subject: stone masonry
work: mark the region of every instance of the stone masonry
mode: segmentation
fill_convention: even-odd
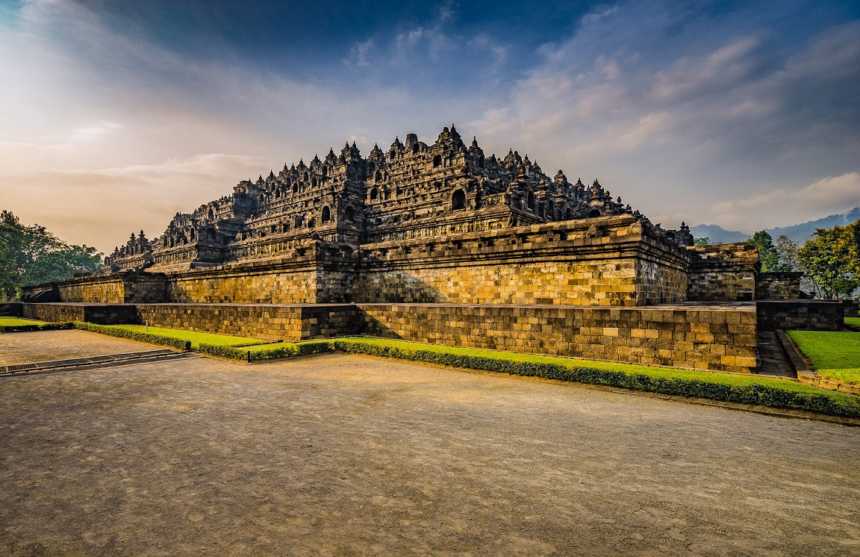
[[[453,125],[428,144],[411,132],[384,151],[376,145],[365,158],[354,143],[307,162],[285,165],[281,171],[238,183],[231,193],[173,217],[162,234],[149,240],[141,230],[112,252],[103,274],[25,288],[25,301],[133,306],[136,322],[286,340],[358,330],[416,340],[718,370],[747,371],[756,366],[756,309],[677,304],[753,301],[761,297],[785,298],[797,294],[794,277],[761,275],[756,248],[743,244],[696,246],[684,222],[677,231],[662,228],[612,194],[596,179],[587,188],[579,178],[572,183],[561,169],[550,178],[537,163],[511,149],[505,157],[487,156],[475,140],[466,145]],[[50,320],[61,320],[87,309],[27,309]]]
[[[366,323],[365,330],[371,334],[424,342],[524,352],[583,357],[643,364],[652,364],[725,371],[748,372],[756,366],[756,312],[751,306],[704,307],[691,306],[655,306],[651,308],[597,308],[562,306],[537,306],[417,304],[358,304]]]

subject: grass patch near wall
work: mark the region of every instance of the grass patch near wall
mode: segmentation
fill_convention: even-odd
[[[55,323],[10,316],[0,316],[0,333],[22,332],[31,331],[66,329],[74,327],[71,323]]]
[[[261,339],[179,329],[140,325],[123,324],[119,325],[99,325],[100,328],[115,331],[124,331],[129,333],[177,340],[190,343],[191,349],[196,350],[203,344],[221,347],[232,347],[259,344],[268,342]]]
[[[802,331],[792,330],[787,333],[796,345],[811,362],[817,373],[822,376],[846,383],[860,384],[860,331],[840,331],[836,332],[824,331]]]
[[[860,331],[860,317],[845,317],[845,325],[858,331]]]
[[[232,347],[221,349],[219,355],[250,361],[268,360],[306,354],[337,351],[366,354],[466,368],[624,388],[664,394],[710,399],[721,401],[809,411],[838,416],[860,418],[860,397],[827,390],[785,379],[749,375],[667,368],[591,360],[429,344],[399,340],[368,337],[346,337],[295,343],[277,343],[238,348]],[[203,345],[200,351],[210,351]]]

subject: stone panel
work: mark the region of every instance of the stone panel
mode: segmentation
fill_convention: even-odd
[[[756,276],[758,272],[758,254],[756,248],[745,243],[730,243],[701,246],[691,246],[686,248],[692,256],[689,272],[689,284],[687,298],[692,301],[750,301],[756,298]]]
[[[548,262],[516,264],[483,265],[384,271],[367,271],[360,276],[355,292],[358,302],[425,302],[521,304],[553,304],[636,305],[636,260],[616,259],[607,261],[579,262]]]
[[[92,281],[78,280],[58,284],[59,298],[61,302],[113,303],[111,304],[125,303],[125,289],[123,279],[118,277],[107,279],[97,279]]]
[[[756,315],[754,306],[719,307],[691,306],[657,306],[650,308],[608,308],[553,306],[462,305],[440,304],[357,304],[365,320],[365,331],[370,334],[423,342],[515,351],[593,358],[633,363],[662,365],[723,371],[748,372],[756,366]]]
[[[304,339],[357,333],[356,306],[345,304],[340,305],[318,304],[313,305],[225,304],[141,304],[137,306],[141,322],[147,325],[186,329],[274,340],[297,341]]]
[[[796,300],[801,298],[801,289],[800,285],[803,274],[799,272],[771,272],[767,273],[760,273],[757,278],[756,285],[756,299],[761,300]]]
[[[93,304],[71,303],[24,303],[22,309],[23,316],[28,318],[52,322],[62,322],[83,321],[101,324],[139,323],[137,312],[134,305],[124,304]]]
[[[168,282],[168,299],[172,302],[205,303],[272,303],[285,304],[317,302],[317,274],[315,270],[294,272],[288,271],[280,271],[237,273],[239,272],[191,274],[176,276]]]
[[[762,330],[795,329],[820,330],[840,330],[844,328],[844,306],[841,302],[830,301],[797,300],[783,301],[757,301],[758,325]]]
[[[536,225],[487,233],[459,234],[444,240],[428,240],[366,244],[361,247],[361,265],[356,277],[354,299],[358,302],[433,302],[523,304],[562,304],[612,306],[627,306],[684,301],[687,289],[686,275],[687,253],[674,246],[655,240],[651,229],[631,216],[615,217]]]

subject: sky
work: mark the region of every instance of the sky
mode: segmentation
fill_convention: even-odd
[[[770,2],[694,1],[547,2],[419,1],[284,2],[0,0],[0,208],[10,209],[25,222],[43,224],[64,239],[109,252],[135,229],[158,236],[176,211],[187,211],[231,191],[233,184],[354,140],[365,155],[375,142],[383,148],[409,131],[432,143],[443,126],[453,123],[467,140],[476,135],[485,152],[506,153],[511,146],[539,163],[549,175],[562,168],[569,178],[595,179],[663,226],[714,224],[745,231],[801,222],[860,206],[860,2],[782,0]]]

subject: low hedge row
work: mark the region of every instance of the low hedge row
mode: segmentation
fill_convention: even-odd
[[[826,391],[816,392],[788,381],[774,380],[743,384],[744,377],[737,378],[738,384],[719,380],[720,373],[654,369],[648,373],[610,370],[578,365],[576,360],[571,360],[570,364],[547,362],[548,358],[535,357],[536,362],[520,357],[514,360],[501,353],[498,357],[476,356],[453,351],[416,349],[403,345],[361,341],[357,339],[336,339],[330,342],[333,349],[345,352],[358,353],[519,375],[616,387],[665,394],[771,407],[802,410],[842,417],[860,418],[860,398]],[[715,374],[712,379],[707,374]]]
[[[144,333],[106,326],[83,322],[75,322],[74,327],[78,329],[110,335],[148,343],[167,346],[187,351],[191,350],[191,342],[174,338],[152,334]]]
[[[465,368],[622,388],[671,395],[700,398],[728,402],[808,411],[840,417],[860,418],[860,397],[825,390],[787,380],[713,372],[642,366],[556,357],[424,344],[392,339],[354,337],[316,340],[294,343],[284,342],[238,347],[201,344],[194,349],[207,354],[251,362],[330,352],[358,353]],[[186,341],[78,322],[78,328],[189,350],[192,346]]]
[[[37,331],[58,330],[75,328],[73,323],[44,323],[42,324],[14,325],[0,325],[0,333],[31,332]]]
[[[331,352],[333,348],[330,341],[325,340],[291,343],[281,342],[270,344],[255,345],[239,347],[218,346],[205,344],[200,344],[197,349],[201,352],[216,356],[252,362],[286,358],[295,356],[315,354],[326,352]]]

